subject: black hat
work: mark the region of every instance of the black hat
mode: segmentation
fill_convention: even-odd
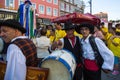
[[[25,27],[24,29],[23,27],[17,20],[13,19],[9,19],[2,21],[0,24],[0,26],[5,26],[10,27],[16,29],[17,29],[23,33],[27,32],[26,31]]]
[[[66,30],[75,29],[75,25],[73,25],[71,21],[67,21],[64,25],[63,31],[64,30]]]
[[[105,25],[105,23],[103,22],[101,22],[100,25]]]
[[[3,21],[4,20],[0,20],[0,27],[2,25]]]
[[[29,0],[25,0],[24,4],[25,3],[27,3],[28,2],[31,6],[32,4],[30,0]]]
[[[74,29],[77,31],[75,32],[80,33],[80,29],[81,27],[85,27],[89,28],[90,32],[90,33],[94,33],[94,25],[93,25],[89,23],[82,23]]]
[[[119,25],[120,27],[120,23],[117,23],[115,26],[116,29]]]

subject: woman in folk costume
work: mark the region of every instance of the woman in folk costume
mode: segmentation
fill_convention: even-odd
[[[32,2],[31,4],[30,0],[25,0],[25,2],[19,6],[18,13],[17,17],[19,21],[22,25],[25,29],[26,27],[26,31],[25,35],[29,37],[29,38],[33,38],[34,36],[34,31],[36,27],[36,22],[35,11],[32,6]]]
[[[94,26],[92,24],[86,23],[81,23],[83,24],[79,24],[81,25],[77,28],[76,29],[77,32],[82,34],[83,36],[83,38],[81,40],[82,48],[83,52],[82,57],[83,55],[84,71],[83,69],[84,80],[101,80],[101,69],[103,69],[106,73],[113,70],[114,62],[114,56],[111,50],[108,49],[105,44],[100,38],[96,37],[92,37],[92,33],[94,32]],[[100,54],[101,58],[102,56],[103,62],[101,65],[97,65],[101,63],[98,62],[98,58],[97,60],[98,56],[96,59],[96,54]],[[96,44],[97,49],[98,47],[98,52],[96,51],[97,53],[94,52],[95,47],[91,46]],[[95,42],[95,44],[91,44],[91,40],[89,39],[93,38]]]
[[[82,80],[82,62],[81,58],[82,54],[81,56],[82,51],[81,48],[81,44],[79,43],[80,39],[79,37],[74,35],[75,27],[77,25],[71,25],[73,24],[69,21],[65,23],[65,28],[64,29],[66,33],[66,36],[60,39],[56,42],[53,42],[52,46],[51,47],[52,51],[53,50],[57,49],[55,48],[66,49],[72,52],[73,55],[75,56],[77,65],[75,72],[75,73],[72,80]]]

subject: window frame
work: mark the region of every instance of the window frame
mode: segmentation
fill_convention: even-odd
[[[45,14],[45,5],[39,4],[39,8],[38,7],[39,10],[40,15],[41,14]],[[40,7],[43,6],[43,10],[42,11]]]

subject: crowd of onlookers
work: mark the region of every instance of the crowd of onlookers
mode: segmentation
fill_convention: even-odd
[[[53,51],[57,49],[63,49],[63,48],[67,49],[72,52],[75,56],[76,58],[77,66],[75,72],[74,80],[80,80],[80,79],[82,75],[81,67],[83,63],[82,62],[81,58],[83,58],[83,56],[86,63],[86,64],[89,62],[93,64],[94,66],[88,65],[95,68],[96,73],[92,73],[94,72],[94,70],[90,71],[86,68],[83,69],[86,71],[82,71],[85,73],[84,79],[86,80],[90,78],[94,80],[96,80],[101,75],[98,67],[95,66],[95,62],[94,63],[95,57],[92,55],[90,54],[94,53],[94,50],[90,47],[91,43],[90,45],[88,38],[91,36],[94,36],[95,38],[96,43],[98,47],[98,49],[104,60],[103,65],[105,65],[105,66],[101,66],[104,68],[109,68],[112,69],[112,65],[110,66],[108,66],[108,65],[112,64],[113,61],[112,52],[114,55],[114,69],[112,70],[112,74],[115,75],[119,74],[119,67],[120,47],[120,23],[116,24],[113,28],[111,25],[105,26],[105,24],[103,21],[99,26],[95,26],[87,23],[78,25],[77,24],[73,24],[70,22],[68,22],[63,25],[60,24],[62,23],[54,23],[54,25],[48,25],[44,27],[39,26],[36,30],[35,37],[30,40],[25,35],[26,30],[20,25],[20,23],[14,20],[9,19],[0,23],[0,35],[4,41],[0,43],[4,43],[4,48],[1,53],[0,56],[1,57],[0,59],[4,61],[7,61],[7,68],[5,78],[6,80],[9,78],[10,80],[14,79],[14,75],[15,77],[17,73],[21,79],[21,80],[25,78],[26,70],[26,65],[29,66],[36,66],[37,68],[37,64],[42,61],[45,57],[50,55],[52,52]],[[23,74],[18,74],[19,70],[21,70],[21,73],[25,73]],[[21,69],[18,69],[18,66],[21,66]],[[95,74],[96,76],[94,79],[92,78]],[[111,56],[107,58],[106,55]],[[10,73],[11,70],[12,72],[12,74],[8,74]],[[16,69],[16,72],[14,72],[14,69]],[[110,59],[111,58],[111,64],[109,59]],[[109,63],[106,62],[109,60]],[[110,70],[105,70],[108,71]],[[96,38],[97,36],[97,40]],[[88,41],[88,45],[87,43]]]
[[[96,26],[94,27],[94,31],[93,36],[100,38],[114,54],[115,58],[114,59],[114,69],[112,74],[115,75],[119,74],[119,70],[118,69],[119,67],[118,62],[119,64],[120,50],[120,23],[116,23],[115,25],[112,25],[112,23],[110,23],[107,25],[103,22],[99,25],[101,26]],[[65,37],[66,33],[64,29],[63,31],[64,26],[59,23],[55,23],[54,25],[47,25],[46,27],[40,28],[37,30],[37,32],[36,41],[37,39],[36,44],[37,46],[37,42],[42,42],[43,41],[38,41],[38,38],[42,38],[42,37],[43,36],[46,36],[46,38],[44,39],[48,40],[46,39],[47,37],[50,41],[48,45],[48,47],[54,42],[60,39],[61,38]],[[82,37],[83,36],[75,31],[74,33],[75,35],[80,37],[81,39]],[[46,33],[43,35],[40,34],[42,34],[43,31]],[[41,36],[41,37],[39,37],[37,37],[39,34],[39,36],[41,35]],[[48,50],[47,47],[46,50]],[[48,43],[43,43],[46,44]],[[38,54],[40,53],[39,51]],[[41,47],[40,45],[39,47]]]

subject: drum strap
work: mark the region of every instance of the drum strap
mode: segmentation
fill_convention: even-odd
[[[78,66],[76,67],[82,67],[82,64],[80,63],[76,65]]]

